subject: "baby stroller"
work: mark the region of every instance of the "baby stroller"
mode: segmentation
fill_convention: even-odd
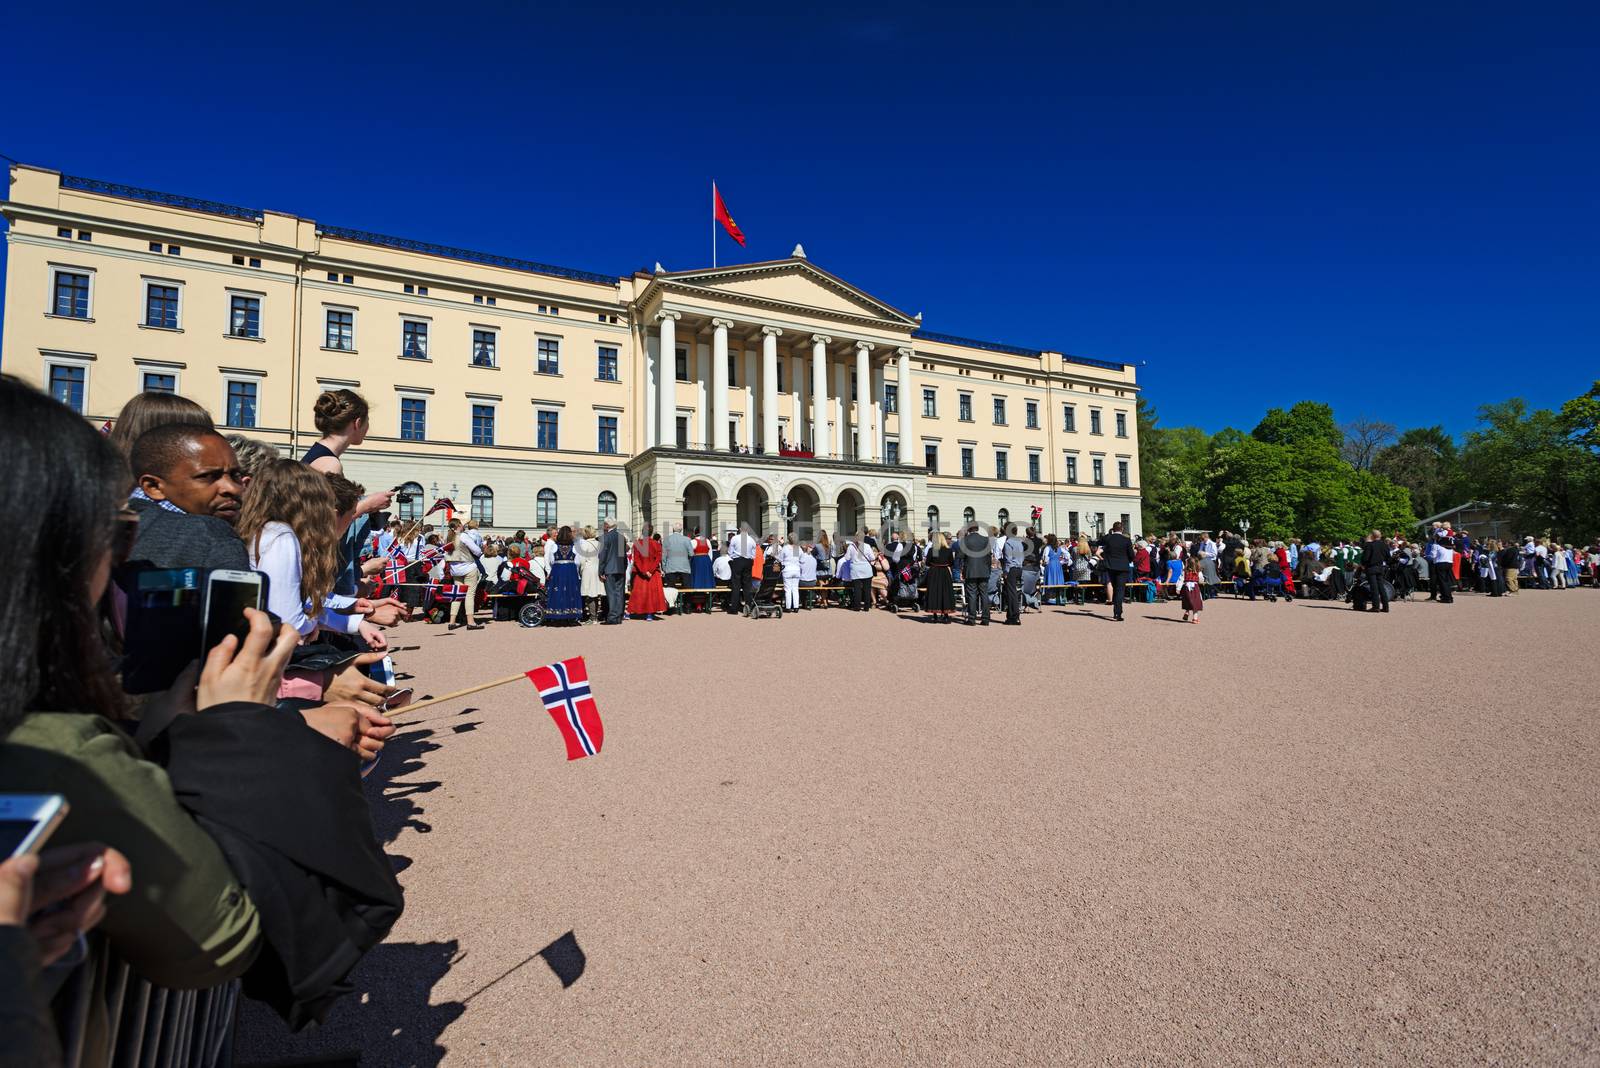
[[[1038,589],[1040,578],[1040,573],[1037,567],[1025,567],[1022,571],[1021,603],[1024,610],[1031,609],[1035,611],[1042,611],[1042,601]]]
[[[918,579],[915,568],[908,563],[900,569],[894,595],[894,607],[901,609],[916,610],[920,608],[920,592],[918,586]]]
[[[782,618],[783,610],[781,599],[781,567],[778,562],[776,553],[771,553],[766,556],[762,577],[745,613],[751,619]]]
[[[1351,588],[1345,599],[1356,611],[1362,611],[1368,608],[1373,597],[1372,593],[1371,580],[1366,574],[1362,574]],[[1389,601],[1395,600],[1394,587],[1385,578],[1381,578],[1376,581],[1382,582]]]

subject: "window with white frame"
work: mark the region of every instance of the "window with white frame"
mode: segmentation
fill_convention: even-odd
[[[145,281],[145,303],[144,326],[153,328],[177,330],[180,325],[180,299],[181,287],[176,283],[161,281]]]
[[[148,393],[164,393],[173,394],[177,393],[177,376],[175,372],[167,371],[142,371],[141,376],[141,391]]]
[[[619,380],[619,350],[616,346],[608,345],[598,345],[597,350],[597,372],[596,376],[598,380],[614,382]]]
[[[619,438],[618,425],[619,421],[616,415],[603,414],[598,417],[597,424],[598,430],[597,451],[601,453],[614,454],[618,452]]]
[[[898,405],[898,385],[885,383],[884,388],[884,403],[883,410],[885,415],[897,413]]]
[[[1130,484],[1130,464],[1128,460],[1122,459],[1117,460],[1118,482],[1120,488],[1129,488]]]
[[[1069,454],[1065,456],[1065,478],[1067,483],[1072,484],[1077,484],[1078,480],[1078,456]]]
[[[922,416],[929,418],[937,418],[937,393],[935,388],[925,386],[922,390]]]
[[[536,514],[535,521],[537,526],[544,527],[554,526],[557,522],[558,498],[556,492],[549,488],[544,488],[538,491],[536,499]]]
[[[325,331],[325,348],[343,351],[354,351],[354,314],[352,310],[330,308],[326,310]]]
[[[610,491],[601,491],[597,498],[597,519],[601,522],[608,520],[616,520],[618,512],[618,502],[616,494]]]
[[[399,435],[402,440],[413,441],[426,441],[427,400],[422,396],[400,396],[400,412]]]
[[[958,394],[958,420],[968,422],[972,421],[972,396],[968,393]]]
[[[1090,408],[1090,432],[1093,436],[1102,434],[1102,414],[1100,409]]]
[[[489,329],[473,329],[472,334],[472,340],[471,361],[474,366],[485,367],[494,367],[496,363],[497,332]]]
[[[1009,460],[1008,453],[1004,450],[996,450],[995,455],[995,477],[999,480],[1007,480],[1009,476]]]
[[[225,411],[225,425],[231,428],[250,429],[256,428],[259,399],[259,383],[256,379],[231,378],[226,380]]]
[[[495,423],[496,409],[492,403],[474,402],[471,407],[471,443],[475,445],[495,445]]]
[[[62,268],[54,268],[52,272],[52,314],[61,317],[89,319],[91,310],[91,272]]]
[[[395,501],[397,519],[403,522],[415,522],[422,518],[424,490],[420,483],[408,482],[400,486]]]
[[[550,375],[560,374],[560,339],[540,337],[537,342],[537,373]]]
[[[1097,457],[1092,458],[1092,481],[1094,485],[1099,486],[1104,485],[1104,459]]]
[[[1115,420],[1115,436],[1124,438],[1128,436],[1127,427],[1127,412],[1117,411],[1114,416]]]
[[[1039,417],[1038,402],[1033,400],[1029,400],[1025,402],[1025,424],[1027,429],[1037,429],[1039,426]]]
[[[492,526],[494,521],[494,493],[488,486],[480,485],[472,488],[470,503],[470,518],[485,526]]]
[[[559,411],[541,408],[537,413],[536,423],[537,429],[536,446],[541,449],[555,450],[559,448]]]
[[[261,335],[260,329],[262,301],[259,297],[245,295],[233,294],[230,299],[229,335],[234,337],[260,339]]]
[[[1075,405],[1067,404],[1063,406],[1063,431],[1071,433],[1076,431],[1076,412]]]
[[[1039,453],[1028,453],[1028,478],[1030,482],[1037,483],[1041,481],[1041,458]]]
[[[47,377],[50,396],[82,416],[85,412],[88,364],[50,361],[47,365]]]
[[[429,322],[422,320],[409,320],[402,321],[402,349],[401,354],[403,358],[420,359],[428,359]]]

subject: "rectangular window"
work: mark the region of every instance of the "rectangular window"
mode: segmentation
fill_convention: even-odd
[[[1072,433],[1076,431],[1076,419],[1075,406],[1070,404],[1063,407],[1063,428],[1064,432]]]
[[[974,474],[974,450],[970,447],[963,447],[961,450],[961,471],[962,477],[971,478]]]
[[[925,418],[937,418],[936,389],[932,388],[922,388],[922,413]]]
[[[261,302],[259,298],[239,296],[231,296],[229,334],[235,337],[260,338],[260,320]]]
[[[896,441],[885,441],[885,454],[884,459],[885,463],[892,465],[898,465],[900,461],[899,458],[899,443]]]
[[[674,367],[675,379],[680,382],[689,382],[688,361],[688,350],[682,346],[675,349],[675,363]]]
[[[146,307],[145,326],[177,330],[179,323],[178,316],[179,288],[175,286],[147,283],[146,290]]]
[[[995,462],[996,478],[1000,480],[1004,480],[1008,479],[1008,454],[1003,451],[997,451],[995,455]]]
[[[996,425],[1003,425],[1007,422],[1006,415],[1006,403],[1004,398],[996,397],[993,400],[993,423]]]
[[[1037,483],[1041,481],[1041,473],[1040,456],[1036,453],[1030,453],[1028,457],[1028,477],[1030,482]]]
[[[142,391],[149,393],[176,393],[177,380],[174,374],[158,372],[143,372],[142,377]]]
[[[429,295],[429,287],[425,286],[418,286],[416,291],[417,295],[424,296]]]
[[[353,351],[353,312],[329,309],[326,314],[325,347],[331,349]]]
[[[495,441],[495,406],[488,404],[472,404],[472,413],[471,440],[473,445],[493,445]]]
[[[1026,427],[1030,429],[1037,429],[1039,426],[1038,411],[1038,402],[1030,400],[1025,403],[1025,417]]]
[[[1128,488],[1130,484],[1129,460],[1117,460],[1118,476],[1118,483],[1121,488]]]
[[[426,400],[422,398],[401,397],[400,436],[403,440],[414,441],[422,441],[426,439]]]
[[[598,419],[598,435],[597,450],[602,453],[614,454],[618,452],[618,420],[616,416],[601,415]]]
[[[784,381],[784,368],[786,361],[781,358],[776,365],[776,388],[778,392],[785,392]]]
[[[963,393],[958,395],[958,420],[969,422],[972,421],[972,399],[970,394]]]
[[[737,449],[739,441],[739,425],[738,421],[730,418],[728,426],[728,440],[732,449]]]
[[[262,265],[261,259],[256,257],[251,257],[248,261],[248,267],[259,269]]]
[[[1100,458],[1092,458],[1092,479],[1094,485],[1099,486],[1104,485],[1104,461]]]
[[[89,278],[88,274],[59,270],[54,273],[54,289],[53,314],[64,317],[89,318]]]
[[[229,380],[227,386],[225,419],[227,426],[235,428],[252,429],[257,425],[258,383],[251,381]]]
[[[1076,456],[1069,455],[1065,459],[1065,465],[1066,481],[1070,484],[1076,484],[1078,481],[1078,461]]]
[[[415,321],[407,320],[403,322],[402,353],[403,358],[424,359],[428,357],[429,324],[424,321]]]
[[[732,388],[738,388],[738,371],[740,354],[734,350],[727,353],[727,369],[728,385]]]
[[[1127,437],[1127,419],[1126,412],[1115,412],[1115,432],[1118,437]]]
[[[1079,513],[1075,511],[1069,511],[1069,530],[1072,537],[1076,538],[1080,531],[1080,526]]]
[[[537,448],[554,450],[559,448],[559,413],[551,410],[540,410],[537,415]]]
[[[495,366],[497,337],[495,332],[490,330],[476,330],[472,331],[472,362],[473,366],[490,367]]]
[[[885,383],[884,388],[884,404],[883,408],[884,414],[896,414],[898,409],[898,385]]]
[[[1101,411],[1098,409],[1090,409],[1090,434],[1099,436],[1102,432],[1102,424]]]
[[[856,373],[852,371],[850,374],[850,400],[853,402],[858,400],[857,378]]]
[[[681,449],[686,449],[689,445],[689,419],[685,416],[677,416],[675,422],[676,446]]]
[[[168,245],[166,251],[168,255],[181,255],[181,247],[176,245]]]
[[[537,372],[543,374],[559,374],[560,344],[559,340],[548,338],[539,338],[537,344]]]
[[[84,413],[85,403],[86,368],[68,365],[51,365],[49,369],[49,386],[51,395],[59,402],[67,406],[80,415]]]
[[[1131,530],[1131,516],[1127,513],[1120,514],[1120,520],[1122,524],[1122,529],[1125,533]]]
[[[925,444],[924,449],[924,466],[928,473],[933,474],[937,474],[938,464],[938,446],[935,444]]]
[[[597,347],[597,379],[604,381],[619,381],[619,351],[615,346],[602,346]]]

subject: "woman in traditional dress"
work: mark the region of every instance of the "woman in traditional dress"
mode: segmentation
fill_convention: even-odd
[[[545,617],[546,622],[558,620],[580,621],[583,613],[578,557],[574,548],[574,540],[570,526],[561,526],[554,540],[555,548],[550,560],[550,571],[546,586]]]
[[[954,608],[952,569],[955,561],[954,554],[944,533],[939,531],[933,531],[926,557],[927,569],[926,610],[938,623],[949,624]]]
[[[691,551],[690,568],[690,587],[698,589],[711,589],[715,584],[713,573],[713,556],[711,544],[702,534],[700,528],[695,528]]]
[[[587,526],[583,529],[581,541],[574,545],[579,557],[580,591],[584,603],[589,609],[585,622],[592,623],[604,618],[604,584],[599,572],[599,543],[593,528]]]
[[[1046,536],[1043,565],[1043,581],[1046,587],[1061,587],[1066,581],[1067,559],[1065,551],[1053,533]],[[1060,589],[1048,590],[1046,599],[1047,603],[1058,603],[1062,592]]]
[[[660,571],[661,559],[661,545],[647,534],[643,534],[635,541],[631,555],[632,571],[632,585],[627,608],[630,615],[652,621],[667,610]]]

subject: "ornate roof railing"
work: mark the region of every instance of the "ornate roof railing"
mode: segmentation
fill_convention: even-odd
[[[1043,350],[980,340],[945,334],[920,329],[912,332],[913,338],[934,342],[1034,358],[1041,357]],[[1079,364],[1120,371],[1125,366],[1123,362],[1080,357],[1063,353],[1063,359]]]
[[[327,236],[351,241],[534,273],[544,274],[576,281],[612,286],[617,286],[619,276],[562,267],[521,259],[335,226],[319,226],[320,232]]]
[[[256,221],[262,217],[262,210],[207,200],[82,177],[61,175],[61,184],[63,188],[134,200],[206,213]]]

